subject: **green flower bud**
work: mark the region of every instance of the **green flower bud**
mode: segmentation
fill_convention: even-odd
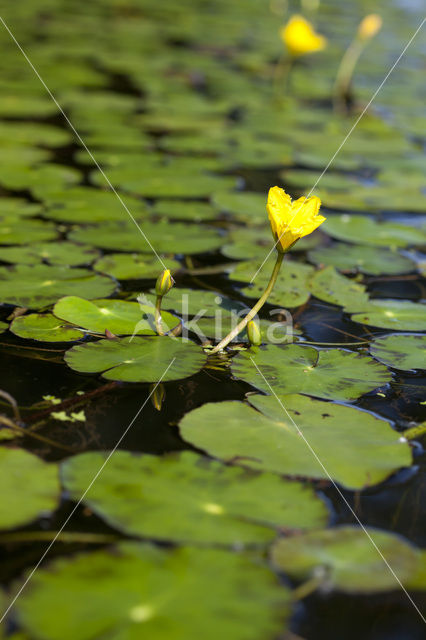
[[[161,411],[162,407],[166,394],[164,385],[161,383],[156,385],[154,384],[151,385],[151,389],[152,393],[151,397],[151,401],[154,407],[157,411]]]
[[[249,341],[252,346],[257,346],[261,345],[262,341],[260,329],[258,323],[252,320],[250,320],[247,325],[247,333]]]
[[[170,270],[166,269],[159,276],[157,280],[155,289],[156,295],[162,297],[167,294],[172,287],[174,283],[174,279],[172,278]]]

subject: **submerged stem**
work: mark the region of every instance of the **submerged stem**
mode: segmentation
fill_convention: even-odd
[[[163,336],[164,332],[162,326],[161,306],[162,300],[162,296],[157,295],[156,299],[155,308],[155,324],[156,330],[158,335]]]
[[[247,325],[250,320],[252,320],[265,303],[273,288],[277,279],[284,256],[284,252],[278,252],[276,262],[269,282],[262,296],[249,312],[231,332],[215,347],[210,351],[211,355],[221,350],[229,344]]]

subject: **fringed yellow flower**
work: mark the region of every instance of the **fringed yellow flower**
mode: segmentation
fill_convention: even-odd
[[[298,57],[324,49],[327,42],[326,38],[316,33],[311,23],[300,15],[293,15],[287,24],[281,28],[280,33],[281,38],[288,50],[289,54],[293,57]]]
[[[302,197],[292,202],[291,197],[281,188],[276,186],[269,189],[267,204],[267,210],[273,235],[277,244],[276,247],[280,253],[285,253],[301,238],[311,233],[321,224],[327,219],[318,214],[321,204],[320,199],[315,196],[308,198]]]

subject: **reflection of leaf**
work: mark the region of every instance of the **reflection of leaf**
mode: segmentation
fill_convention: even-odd
[[[265,347],[238,354],[232,361],[232,372],[238,378],[268,393],[270,392],[269,386],[254,366],[252,359],[261,370],[269,384],[279,393],[301,393],[327,399],[351,401],[391,380],[391,376],[385,367],[366,355],[341,349],[324,349],[319,351],[312,347],[297,345],[288,345],[283,347],[268,345]]]
[[[268,542],[274,538],[278,527],[299,528],[313,528],[325,523],[327,516],[326,508],[312,491],[296,483],[284,482],[273,474],[257,474],[204,459],[191,452],[161,458],[148,455],[139,456],[120,450],[112,457],[99,480],[84,502],[111,525],[131,535],[181,542],[196,542],[233,545]],[[86,453],[72,458],[64,463],[62,473],[66,488],[76,500],[83,494],[93,475],[93,469],[100,468],[105,459],[105,453]]]
[[[201,348],[191,342],[182,340],[156,336],[148,337],[137,336],[133,338],[121,338],[114,340],[103,339],[98,341],[76,346],[66,352],[64,358],[68,365],[74,370],[85,373],[102,373],[103,377],[110,380],[118,380],[130,382],[150,382],[176,380],[190,376],[198,372],[204,364],[206,358]]]
[[[127,541],[114,548],[57,560],[36,572],[29,588],[17,602],[18,619],[24,629],[46,640],[90,640],[107,637],[111,640],[127,640],[139,638],[150,640],[185,640],[225,638],[231,640],[253,640],[276,637],[283,627],[283,620],[289,615],[290,593],[260,561],[242,553],[232,553],[222,550],[187,548],[162,548]]]
[[[411,464],[410,449],[406,442],[399,442],[399,436],[390,427],[388,422],[355,408],[328,403],[297,395],[279,396],[283,406],[272,396],[250,396],[250,402],[258,411],[240,402],[231,401],[207,404],[186,414],[180,423],[180,431],[184,439],[214,457],[260,470],[271,471],[281,474],[329,479],[324,467],[335,481],[349,488],[358,489],[381,482],[397,469]],[[301,431],[324,466],[319,463],[300,434]]]
[[[335,589],[350,593],[373,593],[397,589],[394,572],[403,584],[407,584],[414,575],[420,559],[420,551],[401,538],[391,533],[370,529],[368,532],[377,547],[376,549],[361,527],[345,526],[334,529],[306,533],[296,537],[278,540],[272,549],[272,560],[276,567],[298,580],[308,580],[312,575],[323,576],[323,587]],[[381,554],[386,558],[386,562],[392,567],[392,573],[385,563]]]

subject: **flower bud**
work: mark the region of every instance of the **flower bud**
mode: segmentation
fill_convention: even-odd
[[[164,385],[162,383],[156,384],[151,385],[151,401],[154,407],[157,411],[161,411],[162,407],[166,394]]]
[[[252,346],[257,346],[261,345],[262,341],[260,329],[258,323],[252,320],[250,320],[247,325],[247,333],[249,341]]]
[[[155,289],[156,295],[162,297],[167,294],[172,287],[174,283],[174,279],[172,278],[171,273],[169,269],[165,269],[159,276],[157,280]]]
[[[372,38],[378,33],[381,28],[382,24],[382,19],[380,15],[376,14],[369,14],[362,20],[358,28],[358,35],[360,39],[364,41]]]

